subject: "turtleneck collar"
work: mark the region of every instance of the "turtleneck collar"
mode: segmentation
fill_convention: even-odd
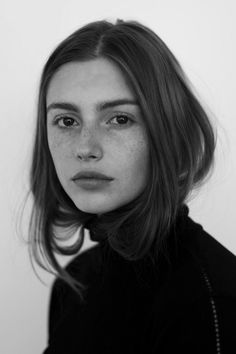
[[[85,223],[84,224],[84,228],[88,229],[90,233],[90,239],[95,242],[102,242],[102,241],[107,239],[107,235],[105,231],[105,230],[102,229],[102,223],[103,217],[101,216],[96,216],[96,215],[90,219]]]
[[[166,253],[161,253],[158,262],[158,266],[152,266],[154,265],[151,259],[150,254],[139,260],[129,261],[125,259],[112,248],[107,240],[108,236],[105,231],[105,224],[108,219],[102,215],[100,217],[94,216],[84,223],[84,227],[90,231],[90,238],[91,240],[99,243],[101,247],[101,262],[103,277],[104,280],[110,273],[114,267],[118,267],[118,272],[120,271],[120,267],[125,264],[131,266],[141,287],[149,288],[153,291],[153,285],[155,288],[158,284],[156,280],[157,278],[159,283],[165,276],[167,269],[174,264],[178,257],[177,240],[184,232],[185,227],[187,223],[186,221],[189,213],[189,209],[187,205],[184,204],[179,210],[177,217],[168,234],[166,240],[166,245],[165,249]],[[124,231],[131,232],[133,231],[130,229]]]
[[[93,241],[98,242],[102,242],[106,240],[108,236],[104,226],[107,220],[107,217],[102,215],[100,216],[94,215],[93,217],[88,220],[84,223],[83,227],[89,230],[90,234],[90,239]],[[189,209],[187,205],[183,203],[183,205],[179,210],[176,220],[174,224],[175,228],[179,230],[180,228],[184,227],[184,221],[186,217],[187,217],[189,213]]]
[[[105,232],[104,223],[108,220],[102,215],[99,217],[95,216],[89,219],[83,226],[90,231],[90,238],[91,240],[99,243],[101,252],[101,271],[104,281],[111,276],[108,274],[113,274],[114,268],[120,275],[120,268],[128,266],[127,270],[132,268],[139,285],[147,290],[152,292],[154,288],[156,288],[160,282],[164,280],[169,271],[178,259],[178,251],[177,242],[183,233],[184,235],[184,230],[187,224],[187,220],[189,212],[188,206],[185,203],[179,210],[177,217],[166,238],[166,242],[164,252],[161,251],[158,262],[154,264],[149,254],[141,259],[130,261],[124,258],[110,246],[107,233]],[[130,228],[129,230],[125,230],[125,232],[133,232]]]

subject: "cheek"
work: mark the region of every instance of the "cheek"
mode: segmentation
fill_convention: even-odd
[[[68,139],[65,139],[63,135],[54,133],[53,128],[51,131],[49,128],[48,133],[48,142],[49,148],[52,154],[55,155],[58,153],[62,153],[64,151],[68,151]]]
[[[48,142],[49,148],[55,167],[57,171],[58,172],[64,168],[64,163],[68,160],[69,150],[70,152],[69,148],[68,143],[65,142],[65,140],[57,136],[49,136]]]
[[[146,179],[146,176],[148,169],[149,154],[148,147],[146,139],[142,136],[141,137],[139,136],[138,138],[130,141],[128,145],[124,146],[124,150],[123,151],[126,162],[125,170],[127,174],[126,175],[127,178],[129,176],[130,179],[136,178],[134,179],[138,181]]]

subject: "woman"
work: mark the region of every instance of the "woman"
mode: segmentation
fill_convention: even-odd
[[[200,187],[212,173],[216,140],[209,118],[194,94],[178,61],[159,37],[151,30],[138,22],[117,20],[115,24],[105,21],[89,23],[66,38],[49,57],[42,74],[39,93],[37,124],[31,170],[31,187],[34,203],[30,226],[32,255],[43,268],[46,259],[58,275],[53,285],[50,299],[48,345],[43,353],[136,353],[232,353],[236,348],[234,332],[236,316],[236,257],[188,216],[187,200],[193,190]],[[85,229],[90,230],[90,239],[98,243],[94,246],[78,255],[83,244]],[[76,255],[65,268],[60,267],[55,254]],[[74,235],[79,230],[74,244],[65,246],[63,242]]]

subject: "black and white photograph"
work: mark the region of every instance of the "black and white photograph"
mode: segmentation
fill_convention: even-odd
[[[1,47],[1,199],[1,215],[2,235],[0,239],[1,264],[0,321],[0,354],[236,354],[236,114],[235,106],[236,80],[236,3],[232,0],[179,1],[169,0],[125,1],[35,0],[9,1],[3,0],[0,5]]]

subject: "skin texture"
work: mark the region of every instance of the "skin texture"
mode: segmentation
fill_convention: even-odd
[[[72,103],[80,108],[80,112],[74,112],[68,109],[57,108],[49,110],[47,116],[47,134],[49,147],[59,181],[66,192],[78,209],[90,213],[101,214],[115,209],[131,201],[141,193],[147,182],[147,175],[149,162],[148,141],[141,111],[138,105],[124,104],[99,111],[95,111],[96,104],[102,101],[108,101],[123,98],[136,99],[134,94],[120,68],[113,62],[104,58],[99,58],[83,62],[71,62],[63,65],[52,77],[48,90],[46,99],[47,107],[52,103],[61,101]],[[77,185],[72,179],[75,174],[85,170],[93,170],[114,178],[112,182],[107,183],[104,187],[91,190],[86,190]],[[124,114],[118,118],[117,114]],[[61,121],[55,122],[59,117]]]

